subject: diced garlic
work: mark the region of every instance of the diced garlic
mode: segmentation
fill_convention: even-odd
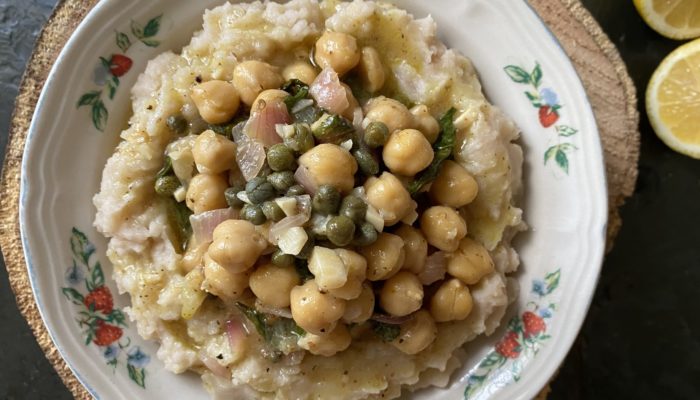
[[[177,189],[176,189],[173,195],[176,200],[176,201],[181,202],[185,200],[186,196],[186,189],[182,186],[181,186]]]
[[[296,198],[292,197],[282,197],[275,199],[275,201],[285,214],[287,216],[297,215],[297,202]]]
[[[384,219],[376,208],[370,204],[368,204],[368,208],[365,217],[366,221],[373,225],[378,232],[382,232],[384,227]]]
[[[344,148],[345,150],[349,151],[352,149],[353,143],[352,139],[348,139],[340,144],[340,147]]]
[[[292,227],[280,234],[277,242],[278,246],[284,254],[298,255],[308,240],[308,236],[305,230],[301,227]]]
[[[321,290],[326,290],[340,288],[347,282],[349,269],[335,250],[319,246],[315,246],[310,257],[308,265],[309,271],[314,275],[316,283]]]

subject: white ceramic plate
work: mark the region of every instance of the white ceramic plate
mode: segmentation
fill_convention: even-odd
[[[532,399],[563,360],[583,321],[596,283],[603,254],[607,209],[604,171],[597,128],[583,88],[569,60],[537,15],[521,0],[396,1],[419,17],[431,14],[437,20],[441,38],[473,60],[489,98],[515,120],[523,132],[521,142],[525,152],[525,183],[524,214],[531,231],[520,235],[515,243],[523,259],[518,277],[522,290],[497,333],[467,345],[468,359],[445,390],[433,389],[417,393],[416,399]],[[81,24],[60,55],[47,80],[30,129],[23,163],[20,212],[23,243],[33,290],[43,318],[57,347],[80,381],[96,397],[106,399],[165,398],[205,399],[207,395],[194,374],[176,376],[165,371],[156,356],[157,345],[140,339],[133,325],[121,317],[129,299],[115,295],[113,308],[100,288],[99,310],[110,315],[111,323],[89,326],[91,310],[84,305],[87,294],[104,283],[116,294],[105,252],[106,240],[91,227],[95,211],[90,199],[98,189],[101,172],[130,113],[129,89],[150,58],[168,49],[179,50],[201,26],[202,11],[221,1],[153,0],[105,0],[100,2]],[[108,346],[99,346],[120,333],[120,340]]]

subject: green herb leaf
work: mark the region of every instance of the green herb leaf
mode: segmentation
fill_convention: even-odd
[[[170,197],[165,198],[167,214],[168,224],[170,228],[170,232],[169,237],[174,247],[179,254],[183,253],[187,246],[188,241],[192,234],[192,228],[190,224],[189,218],[192,212],[184,203],[177,202],[174,198]]]
[[[339,144],[351,138],[355,130],[351,123],[351,122],[339,115],[331,115],[327,114],[311,125],[312,133],[319,143],[328,143]]]
[[[429,166],[419,174],[415,180],[408,185],[408,190],[411,195],[416,195],[424,185],[434,180],[438,173],[442,162],[448,158],[452,153],[456,139],[456,129],[454,126],[454,117],[457,110],[452,108],[439,120],[440,132],[439,137],[433,146],[434,154],[433,160]]]
[[[101,99],[97,99],[92,105],[92,111],[91,113],[93,125],[100,131],[103,131],[108,118],[108,111],[105,106]]]
[[[394,340],[399,336],[400,332],[400,326],[396,325],[388,324],[376,321],[371,321],[372,328],[374,332],[382,341],[386,342],[390,342]]]
[[[541,67],[538,62],[530,75],[530,80],[535,87],[536,88],[538,88],[541,83],[541,82],[543,75]]]
[[[158,32],[160,28],[160,22],[162,17],[162,13],[161,15],[155,17],[149,20],[146,24],[143,30],[143,37],[145,38],[149,38],[155,36]]]
[[[125,54],[131,45],[131,42],[129,38],[125,33],[121,32],[116,32],[116,44]]]
[[[565,125],[556,125],[556,130],[559,136],[566,137],[572,136],[579,132],[578,131],[578,130],[569,126]]]
[[[279,317],[266,314],[259,311],[242,303],[238,302],[236,305],[246,317],[252,322],[260,336],[275,350],[287,353],[295,347],[297,339],[305,335],[305,331],[297,325],[293,319]]]
[[[164,158],[163,167],[157,172],[156,176],[156,180],[159,178],[169,175],[174,174],[174,172],[172,166],[172,160],[169,156],[165,156]]]
[[[284,102],[290,114],[292,109],[297,102],[308,97],[309,90],[309,86],[303,82],[297,79],[292,79],[284,84],[281,89],[291,94],[285,98]]]
[[[521,68],[517,66],[513,65],[509,65],[504,68],[504,70],[506,73],[514,82],[523,84],[527,84],[531,82],[531,78],[530,74]]]
[[[76,107],[78,107],[95,104],[94,103],[100,98],[102,92],[100,91],[92,91],[84,94],[80,97]]]
[[[76,290],[72,288],[62,288],[62,292],[67,299],[73,303],[77,305],[82,305],[84,301],[84,297]]]

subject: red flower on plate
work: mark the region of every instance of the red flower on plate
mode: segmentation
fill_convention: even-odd
[[[95,332],[95,337],[93,340],[94,343],[99,346],[107,346],[111,344],[120,339],[123,333],[122,329],[113,325],[108,324],[101,320],[97,320],[97,328]]]
[[[523,313],[522,318],[524,329],[524,337],[530,337],[535,336],[545,331],[546,325],[543,319],[539,316],[532,312],[528,311]]]
[[[124,55],[118,54],[113,54],[109,62],[110,73],[116,77],[122,76],[129,71],[133,63],[133,61],[128,57]]]
[[[539,118],[540,122],[543,127],[547,128],[553,125],[559,119],[559,115],[557,111],[553,108],[547,105],[539,107]]]
[[[103,312],[105,314],[110,314],[113,309],[113,299],[109,288],[103,285],[96,288],[91,291],[84,299],[84,303],[87,308]]]
[[[519,338],[516,332],[510,331],[505,336],[495,347],[496,352],[507,358],[515,359],[520,355],[521,349],[517,339]]]

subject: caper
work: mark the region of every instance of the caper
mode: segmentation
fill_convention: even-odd
[[[277,222],[284,218],[286,215],[284,212],[274,200],[270,201],[267,201],[263,203],[261,207],[262,211],[267,219],[272,221]]]
[[[342,201],[340,208],[339,214],[348,217],[356,223],[360,223],[365,220],[366,212],[368,207],[366,203],[361,199],[359,197],[350,195],[345,197]]]
[[[268,182],[266,178],[262,177],[256,177],[251,180],[246,184],[245,189],[247,195],[249,200],[254,204],[260,204],[275,197],[275,190],[271,183]]]
[[[178,178],[172,175],[167,175],[161,177],[156,180],[154,187],[157,194],[163,196],[172,196],[176,190],[180,187],[180,182]]]
[[[288,189],[286,193],[287,196],[300,196],[306,194],[306,190],[301,185],[295,184]]]
[[[341,199],[339,191],[334,186],[325,184],[320,186],[317,191],[317,192],[313,198],[312,205],[313,210],[324,215],[333,214],[337,212]]]
[[[315,245],[315,238],[313,234],[310,229],[305,229],[308,237],[307,241],[301,250],[296,256],[296,258],[304,260],[308,260],[310,257],[312,252]]]
[[[266,218],[260,206],[257,205],[245,204],[241,210],[241,218],[250,222],[255,225],[261,225],[266,222]]]
[[[277,249],[271,256],[271,262],[275,265],[281,267],[285,267],[294,266],[295,262],[295,257],[292,255],[283,253],[281,250]]]
[[[170,116],[166,119],[166,124],[169,129],[179,134],[185,133],[188,127],[188,123],[186,119],[180,115],[175,114]]]
[[[374,121],[369,123],[365,129],[364,140],[367,145],[372,148],[376,148],[384,145],[388,139],[389,133],[387,126],[382,122],[378,121]]]
[[[266,178],[274,172],[270,167],[266,160],[263,166],[258,173],[256,177],[265,178]]]
[[[282,171],[280,172],[275,172],[267,176],[267,179],[278,192],[284,192],[288,190],[292,186],[296,184],[296,181],[294,177],[294,173],[291,171]]]
[[[363,222],[357,226],[360,229],[356,229],[355,236],[352,242],[353,245],[358,246],[367,246],[373,243],[377,240],[378,234],[376,230],[373,225],[367,222]]]
[[[296,123],[293,125],[294,129],[294,133],[284,139],[284,144],[297,153],[302,154],[315,146],[313,135],[308,124],[300,123]]]
[[[230,187],[225,190],[224,194],[227,204],[231,207],[239,207],[244,204],[237,196],[237,194],[245,189],[243,185],[235,185]]]
[[[332,243],[337,246],[347,246],[353,239],[355,229],[355,225],[350,218],[343,216],[335,216],[328,221],[326,225],[326,235],[331,242]]]
[[[361,148],[359,148],[352,153],[357,162],[359,168],[363,174],[369,176],[376,175],[379,171],[379,165],[369,150]]]
[[[296,165],[296,163],[293,150],[284,144],[275,144],[268,149],[267,156],[267,160],[268,164],[273,171],[281,171],[292,170]]]

